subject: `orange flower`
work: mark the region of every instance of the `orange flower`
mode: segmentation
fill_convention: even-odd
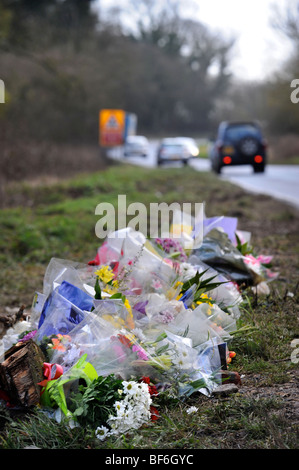
[[[71,341],[71,337],[68,335],[64,335],[58,334],[55,336],[57,336],[56,338],[52,338],[53,348],[54,349],[64,351],[67,349],[62,345],[63,341]]]
[[[65,351],[65,347],[62,345],[60,340],[56,338],[52,338],[52,342],[54,346],[53,345],[53,349],[64,351]]]
[[[125,336],[120,334],[117,335],[119,340],[122,344],[128,348],[130,348],[131,347],[133,343]]]

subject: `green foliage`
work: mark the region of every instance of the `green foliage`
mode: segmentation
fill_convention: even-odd
[[[245,242],[243,245],[240,239],[237,234],[235,234],[237,242],[236,248],[240,251],[240,253],[244,256],[248,254],[252,254],[253,253],[253,249],[249,244],[248,242]]]
[[[201,300],[201,295],[206,292],[210,291],[216,288],[220,285],[225,283],[228,281],[220,282],[210,282],[218,276],[216,275],[210,277],[206,279],[201,279],[204,274],[209,270],[209,268],[200,273],[199,274],[198,270],[194,277],[184,283],[181,289],[180,294],[184,294],[191,288],[195,285],[196,289],[194,293],[194,302]]]
[[[102,299],[101,288],[99,283],[99,279],[97,276],[95,284],[95,299]]]
[[[120,399],[120,389],[122,392],[122,380],[117,378],[112,374],[106,377],[99,377],[87,386],[85,385],[79,385],[79,393],[73,393],[70,397],[70,403],[69,407],[73,414],[77,419],[81,426],[86,426],[90,425],[94,429],[98,426],[105,425],[110,415],[114,413],[113,404]]]

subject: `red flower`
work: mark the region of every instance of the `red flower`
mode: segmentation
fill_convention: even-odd
[[[149,384],[149,391],[151,396],[158,396],[158,392],[156,386],[154,385],[150,386]]]
[[[110,267],[111,267],[114,274],[117,274],[118,273],[119,263],[117,260],[116,262],[112,262],[110,263]]]
[[[157,409],[153,406],[150,406],[151,417],[151,421],[157,421],[159,418],[159,413]]]
[[[141,380],[141,382],[143,382],[149,385],[150,383],[150,378],[148,377],[143,376]]]

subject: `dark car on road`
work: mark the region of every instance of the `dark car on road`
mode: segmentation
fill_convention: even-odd
[[[212,145],[210,153],[211,166],[214,171],[219,174],[222,168],[235,165],[252,165],[255,172],[264,172],[267,160],[266,149],[267,146],[260,127],[256,122],[232,122],[226,121],[219,124],[216,141]]]

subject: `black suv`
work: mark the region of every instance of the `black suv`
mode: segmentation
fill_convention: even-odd
[[[210,157],[212,168],[216,173],[220,173],[222,167],[234,165],[252,165],[255,172],[264,172],[267,157],[266,152],[266,142],[263,136],[260,128],[258,124],[254,122],[222,122],[219,126],[216,140],[211,148]]]

